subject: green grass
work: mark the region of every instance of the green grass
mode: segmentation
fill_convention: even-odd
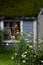
[[[11,54],[7,53],[1,53],[0,56],[0,65],[15,65],[12,59],[11,58]]]

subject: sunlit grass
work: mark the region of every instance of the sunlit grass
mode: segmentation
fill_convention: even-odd
[[[0,55],[0,65],[14,65],[14,63],[12,59],[11,58],[11,54],[5,53],[3,54],[2,52]]]

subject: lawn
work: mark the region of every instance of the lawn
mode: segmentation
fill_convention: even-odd
[[[0,53],[0,65],[14,65],[14,63],[12,59],[11,58],[11,54],[7,53]]]

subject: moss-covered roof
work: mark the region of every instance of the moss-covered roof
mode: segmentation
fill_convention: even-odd
[[[33,16],[37,16],[40,10],[43,6],[43,0],[0,0],[0,16],[23,16],[21,17],[25,16],[29,16],[27,17]]]

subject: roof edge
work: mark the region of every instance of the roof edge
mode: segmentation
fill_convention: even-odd
[[[23,19],[29,20],[27,19],[36,20],[36,17],[18,17],[20,16],[16,17],[6,16],[8,17],[0,17],[0,20],[6,20],[4,19],[9,20],[15,20],[13,19],[18,20],[18,19],[21,20],[25,20]]]

